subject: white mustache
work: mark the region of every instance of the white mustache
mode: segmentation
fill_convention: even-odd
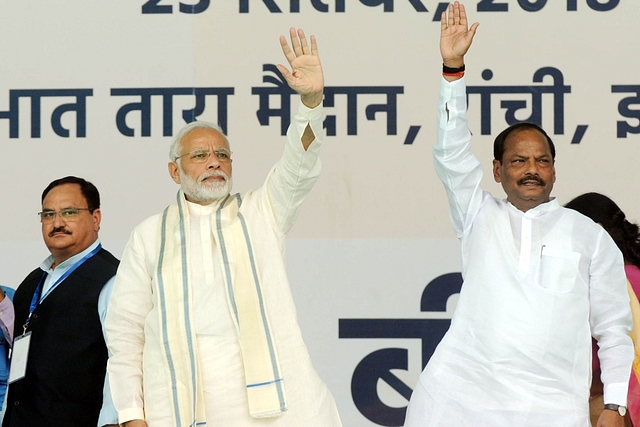
[[[228,181],[228,176],[222,171],[212,171],[204,174],[198,178],[198,182],[200,183],[202,182],[206,179],[212,177],[221,177],[226,181],[224,182]]]

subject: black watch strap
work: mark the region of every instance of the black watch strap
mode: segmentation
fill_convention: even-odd
[[[605,410],[611,410],[616,412],[621,416],[625,416],[627,412],[627,408],[625,406],[614,404],[605,404],[604,407]]]

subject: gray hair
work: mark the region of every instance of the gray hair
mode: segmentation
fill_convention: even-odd
[[[181,142],[184,137],[192,130],[201,128],[214,130],[220,133],[223,137],[229,146],[229,141],[227,137],[224,133],[221,127],[217,124],[211,122],[201,121],[195,121],[186,125],[175,135],[169,150],[170,161],[175,161],[179,155],[179,151]]]

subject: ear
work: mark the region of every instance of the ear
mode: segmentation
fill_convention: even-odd
[[[94,223],[94,231],[97,232],[100,230],[101,217],[101,213],[100,209],[95,209],[92,214]]]
[[[180,178],[179,167],[177,163],[175,162],[169,162],[168,165],[168,170],[171,177],[174,181],[175,183],[179,184],[181,183]]]
[[[500,183],[501,181],[501,162],[498,160],[493,160],[493,174],[495,182]]]

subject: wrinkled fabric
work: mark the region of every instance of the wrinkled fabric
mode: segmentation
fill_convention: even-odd
[[[407,411],[405,427],[484,427],[589,427],[589,388],[591,377],[591,335],[599,341],[605,395],[609,403],[626,404],[626,388],[633,356],[632,344],[628,335],[631,323],[622,258],[615,244],[603,229],[577,212],[562,208],[555,199],[524,212],[480,189],[482,167],[471,151],[466,115],[466,93],[464,79],[449,83],[443,79],[438,114],[438,140],[434,147],[435,168],[446,189],[453,227],[461,242],[463,286],[450,328],[419,378]]]
[[[322,108],[310,110],[301,104],[290,128],[284,155],[271,171],[262,187],[244,194],[240,212],[244,217],[255,245],[253,249],[262,275],[275,286],[263,289],[264,299],[280,361],[287,394],[288,412],[271,420],[250,418],[239,341],[225,291],[221,264],[217,258],[211,218],[213,207],[188,203],[190,223],[185,244],[190,247],[192,259],[189,263],[193,290],[190,302],[199,358],[198,363],[204,398],[207,426],[257,427],[267,425],[271,427],[340,427],[341,423],[331,393],[314,370],[298,325],[296,311],[285,269],[285,235],[296,219],[302,202],[319,176],[320,166],[318,155],[321,143],[317,138],[305,152],[299,139],[308,123],[316,136],[322,135]],[[112,353],[108,366],[112,391],[120,422],[144,418],[149,427],[176,427],[171,409],[170,372],[162,368],[166,365],[159,334],[157,285],[151,282],[158,260],[156,236],[160,215],[144,220],[133,232],[124,252],[107,318],[108,347]],[[188,388],[192,384],[177,384]]]

